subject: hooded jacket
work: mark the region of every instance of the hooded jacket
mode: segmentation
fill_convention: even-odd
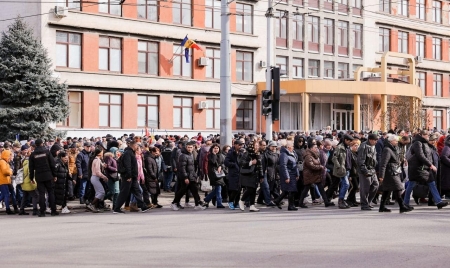
[[[410,149],[411,156],[408,162],[408,169],[409,181],[424,182],[428,181],[429,177],[430,168],[433,162],[432,157],[431,151],[427,141],[421,135],[417,135]]]
[[[323,173],[324,168],[321,164],[319,158],[319,153],[313,151],[309,149],[308,148],[305,152],[304,157],[304,164],[303,177],[304,185],[308,185],[318,183],[322,183]]]
[[[297,157],[295,152],[290,152],[283,146],[280,151],[279,167],[280,177],[280,185],[282,191],[291,192],[297,192],[297,179],[300,175],[297,167]],[[289,183],[285,182],[289,179]]]
[[[197,176],[195,170],[195,164],[193,155],[187,151],[185,147],[181,149],[181,154],[179,157],[177,169],[177,175],[179,179],[183,180],[188,179],[192,182],[196,182],[197,180]]]
[[[13,173],[9,163],[11,154],[11,151],[9,150],[5,150],[1,153],[0,166],[0,185],[12,184],[11,183],[11,176]]]
[[[445,145],[443,149],[440,157],[441,163],[441,191],[444,192],[450,191],[450,135],[445,138]]]

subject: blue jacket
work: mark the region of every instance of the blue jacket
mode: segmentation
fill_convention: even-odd
[[[286,148],[282,147],[280,151],[279,169],[281,189],[282,191],[293,192],[297,192],[297,182],[296,178],[299,177],[299,172],[297,166],[297,161],[295,153],[290,153]],[[288,184],[284,181],[290,178],[290,182]]]
[[[89,156],[90,152],[89,154],[86,150],[83,150],[82,152],[77,155],[76,161],[75,163],[77,168],[77,172],[78,176],[82,176],[82,179],[88,179],[89,175],[88,174]]]

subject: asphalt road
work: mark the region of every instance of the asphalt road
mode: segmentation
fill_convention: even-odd
[[[130,213],[118,215],[107,212],[99,214],[75,210],[73,214],[42,218],[0,214],[1,267],[428,267],[447,267],[450,260],[450,235],[448,230],[450,223],[450,207],[441,210],[423,205],[408,214],[399,214],[397,206],[391,206],[393,213],[380,213],[376,210],[367,212],[356,208],[344,210],[316,206],[294,212],[272,208],[262,208],[261,212],[253,213],[211,208],[204,211],[195,211],[191,208],[172,212],[168,207],[143,213]],[[165,197],[162,203],[166,204],[171,200]]]

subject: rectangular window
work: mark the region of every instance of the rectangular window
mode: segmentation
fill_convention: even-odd
[[[426,73],[424,72],[416,72],[417,78],[417,86],[418,86],[422,89],[422,93],[424,97],[425,96],[426,84]]]
[[[287,68],[288,64],[288,60],[287,57],[281,56],[276,56],[276,66],[280,68],[280,75],[288,75],[288,71]]]
[[[442,130],[443,115],[443,111],[441,110],[434,110],[433,112],[433,116],[434,126],[438,131]]]
[[[308,45],[309,51],[313,51],[318,52],[319,50],[319,17],[309,16],[307,18],[308,31],[309,43]]]
[[[432,38],[432,44],[433,48],[432,49],[433,55],[433,59],[440,60],[442,60],[441,55],[441,45],[442,39],[438,38]]]
[[[425,0],[416,0],[416,18],[418,19],[425,20],[425,13],[426,15],[425,8]]]
[[[221,28],[221,2],[217,0],[206,0],[205,9],[205,26],[206,28],[219,29]]]
[[[64,32],[56,31],[56,66],[60,67],[64,67],[80,69],[81,67],[81,34]]]
[[[403,53],[408,53],[408,34],[407,32],[399,31],[398,34],[398,52]]]
[[[442,23],[441,17],[442,9],[442,5],[441,1],[432,1],[432,9],[433,19],[432,17],[433,22],[440,23]]]
[[[237,51],[236,66],[236,71],[237,81],[253,82],[253,54],[250,52]]]
[[[320,64],[319,60],[308,60],[308,73],[309,77],[319,77],[319,70]]]
[[[363,25],[361,24],[353,24],[352,26],[353,44],[353,57],[356,57],[361,58],[362,56],[362,44],[363,36],[362,38],[363,29]]]
[[[390,29],[380,28],[379,29],[379,51],[382,52],[388,52],[390,49],[390,39],[389,41],[390,35]]]
[[[179,24],[191,26],[191,20],[192,16],[191,11],[191,0],[174,0],[172,3],[172,9],[173,23],[175,24]]]
[[[206,67],[206,76],[207,78],[220,79],[220,49],[212,48],[207,48],[206,51],[206,56],[208,59],[208,64]]]
[[[312,8],[317,9],[319,8],[319,0],[307,0],[308,2],[308,8]]]
[[[81,128],[82,126],[82,92],[77,92],[69,91],[68,93],[69,111],[69,115],[67,119],[63,122],[59,123],[58,126],[64,127],[77,128]]]
[[[293,0],[292,4],[295,5],[303,6],[304,4],[304,0]]]
[[[253,129],[253,101],[251,100],[236,100],[236,129],[240,129],[251,130]]]
[[[348,0],[337,0],[338,4],[338,12],[341,13],[347,14],[348,12]]]
[[[152,21],[158,21],[158,1],[156,0],[138,0],[137,3],[138,18],[141,19],[146,19]]]
[[[121,128],[122,124],[122,96],[117,94],[99,94],[99,127]]]
[[[138,95],[138,102],[137,127],[143,127],[158,128],[159,104],[159,100],[157,96]]]
[[[186,77],[192,78],[192,49],[190,49],[189,54],[189,63],[187,63],[185,58],[184,49],[179,49],[179,44],[174,44],[173,49],[174,56],[172,68],[173,72],[173,76]]]
[[[350,76],[348,76],[349,64],[345,63],[338,63],[338,79],[346,79]]]
[[[442,97],[442,74],[433,74],[433,96]]]
[[[287,21],[288,17],[284,11],[277,11],[278,15],[278,16],[275,21],[276,25],[275,36],[276,34],[276,46],[281,47],[287,47]]]
[[[81,1],[79,0],[57,0],[56,2],[57,6],[67,7],[71,10],[76,10],[81,11]]]
[[[158,49],[158,43],[154,42],[140,41],[138,43],[138,69],[139,73],[154,75],[158,75],[158,68],[159,64],[158,57],[159,56]]]
[[[293,21],[293,32],[294,30],[293,37],[294,35],[293,42],[293,48],[295,49],[299,49],[303,50],[303,33],[304,23],[304,19],[303,15],[295,15]]]
[[[120,4],[121,0],[98,0],[99,4],[98,5],[98,9],[99,13],[105,13],[107,14],[121,16],[121,11],[122,5]]]
[[[173,128],[193,129],[192,128],[192,119],[193,121],[192,112],[192,102],[193,104],[192,98],[177,97],[173,97]]]
[[[409,5],[409,0],[400,0],[397,2],[398,8],[398,14],[404,16],[408,17]]]
[[[334,62],[330,61],[324,61],[324,77],[327,78],[334,78]]]
[[[333,11],[334,9],[334,4],[333,2],[335,1],[331,0],[324,0],[324,3],[323,4],[324,10]]]
[[[379,11],[383,12],[390,13],[390,6],[391,0],[379,0]]]
[[[304,60],[300,58],[293,58],[292,62],[293,66],[293,72],[292,74],[294,78],[303,78],[304,74],[303,65],[304,67]]]
[[[121,39],[112,37],[100,36],[99,41],[99,70],[105,70],[113,72],[121,72],[122,53],[121,50]]]
[[[355,16],[362,16],[362,0],[352,0],[352,14]]]
[[[416,56],[420,56],[424,57],[425,55],[425,36],[423,35],[416,35]]]
[[[324,19],[324,24],[323,22],[324,30],[324,35],[325,39],[324,46],[324,53],[333,53],[334,51],[334,20],[330,19]]]
[[[344,21],[339,21],[338,24],[339,37],[338,42],[338,54],[341,55],[348,55],[348,22]]]
[[[220,129],[220,100],[218,99],[207,99],[208,107],[206,110],[206,128],[209,129]]]
[[[236,31],[239,32],[247,33],[251,34],[253,31],[253,7],[254,6],[246,4],[238,3],[236,5]]]

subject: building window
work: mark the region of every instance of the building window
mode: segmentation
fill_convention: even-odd
[[[206,110],[206,128],[209,129],[220,129],[220,100],[218,99],[207,99],[208,107]]]
[[[56,0],[57,6],[67,7],[71,10],[76,10],[81,11],[81,1],[79,0]]]
[[[158,65],[159,67],[158,57],[159,53],[158,52],[158,43],[154,42],[140,41],[138,43],[138,69],[139,73],[154,75],[158,75]]]
[[[348,0],[339,0],[335,1],[338,2],[338,11],[339,13],[343,13],[347,14],[348,12]]]
[[[333,11],[334,9],[334,4],[333,2],[335,1],[331,0],[324,0],[323,6],[324,10]]]
[[[81,119],[82,121],[82,92],[68,92],[69,111],[69,115],[65,121],[58,124],[58,126],[64,127],[77,128],[81,128],[82,126]]]
[[[122,118],[122,96],[117,94],[99,94],[99,127],[121,128]]]
[[[276,66],[280,68],[280,75],[287,75],[288,73],[287,67],[288,63],[288,61],[287,57],[281,56],[276,56]]]
[[[440,23],[442,23],[441,16],[442,9],[442,5],[441,1],[433,1],[432,4],[432,9],[433,19],[432,17],[433,22]]]
[[[236,6],[236,30],[237,32],[252,33],[253,17],[253,7],[254,6],[245,4],[237,3]]]
[[[330,61],[324,61],[324,77],[327,78],[334,78],[334,62]]]
[[[425,13],[426,15],[425,8],[425,0],[416,0],[416,18],[418,19],[425,20]]]
[[[220,79],[220,49],[212,48],[207,48],[206,51],[206,56],[208,59],[208,64],[206,67],[206,77],[209,78],[216,79]]]
[[[192,129],[192,98],[173,97],[173,127],[175,128]]]
[[[363,41],[362,35],[362,31],[363,27],[362,24],[353,24],[352,27],[353,43],[354,41],[353,48],[353,56],[356,57],[362,57],[362,39]]]
[[[294,30],[293,37],[294,35],[293,44],[293,48],[295,49],[299,49],[303,50],[303,35],[304,19],[303,15],[296,15],[294,16],[293,25],[293,32]]]
[[[331,19],[324,19],[324,24],[323,22],[324,28],[324,35],[325,39],[324,46],[324,53],[333,53],[334,47],[334,21]]]
[[[175,24],[179,24],[191,26],[191,20],[192,16],[191,11],[191,0],[174,0],[172,3],[172,9],[173,23]]]
[[[400,0],[397,2],[398,8],[398,14],[404,16],[408,16],[409,4],[409,0]]]
[[[398,52],[403,53],[408,53],[408,34],[407,32],[399,31],[398,34]]]
[[[424,57],[425,55],[425,36],[423,35],[416,35],[416,56],[420,56]]]
[[[433,74],[433,96],[442,97],[442,74]]]
[[[236,71],[237,81],[253,82],[253,55],[251,52],[247,52],[237,51],[236,67]]]
[[[192,49],[189,49],[189,62],[186,62],[184,51],[184,49],[180,49],[179,46],[174,45],[173,48],[174,57],[173,62],[172,68],[173,72],[173,76],[187,77],[191,78],[192,76]]]
[[[137,4],[138,18],[142,19],[146,19],[152,21],[157,21],[158,19],[158,1],[156,0],[138,0]]]
[[[424,97],[425,96],[426,84],[426,73],[424,72],[416,72],[417,78],[417,86],[418,86],[422,89],[422,93]]]
[[[275,20],[276,24],[276,28],[275,32],[276,38],[276,46],[283,47],[287,47],[287,18],[285,11],[277,11],[277,13],[279,12],[278,18]]]
[[[293,58],[292,62],[293,66],[293,72],[292,74],[294,78],[303,78],[304,73],[303,68],[304,64],[304,60],[300,58]]]
[[[309,60],[308,63],[308,73],[309,77],[319,77],[319,70],[320,64],[319,60]]]
[[[121,46],[121,39],[117,38],[101,36],[99,39],[99,70],[105,70],[113,72],[121,72],[121,63],[122,59]]]
[[[308,2],[308,8],[317,8],[318,10],[319,6],[319,0],[307,0]]]
[[[388,52],[390,49],[390,39],[389,41],[390,35],[390,29],[380,28],[379,29],[379,51],[382,52]]]
[[[355,78],[355,74],[356,70],[360,67],[362,67],[362,65],[353,64],[352,67],[352,72],[348,75],[350,75],[350,78]],[[363,73],[361,73],[361,74],[361,79],[363,76],[362,77]]]
[[[442,130],[443,112],[442,110],[434,110],[433,112],[433,116],[434,126],[438,131]]]
[[[348,22],[343,21],[339,21],[338,24],[339,37],[338,42],[338,54],[341,55],[348,55]]]
[[[56,31],[56,66],[60,67],[64,67],[80,69],[81,67],[81,34],[72,33]]]
[[[390,6],[391,0],[379,0],[379,11],[383,12],[390,13]]]
[[[318,52],[319,50],[319,17],[309,16],[307,17],[308,31],[309,43],[308,45],[309,51],[313,51]]]
[[[346,79],[350,76],[348,76],[349,64],[345,63],[338,63],[338,79]]]
[[[352,0],[352,14],[356,16],[362,16],[362,0]]]
[[[293,3],[291,4],[296,5],[303,6],[304,4],[304,0],[293,0]]]
[[[138,102],[137,127],[143,127],[158,128],[159,103],[158,96],[138,95]]]
[[[112,15],[116,15],[120,16],[121,14],[121,9],[122,5],[120,5],[121,0],[99,0],[98,9],[99,13],[104,13]]]
[[[433,55],[433,59],[439,60],[443,59],[441,57],[441,41],[443,41],[439,38],[433,38],[432,41],[433,51],[432,49]]]
[[[205,11],[205,26],[206,28],[219,29],[221,28],[221,2],[217,0],[206,0]]]
[[[237,105],[236,114],[236,129],[240,129],[251,130],[253,129],[253,101],[249,100],[236,100],[236,107]]]

